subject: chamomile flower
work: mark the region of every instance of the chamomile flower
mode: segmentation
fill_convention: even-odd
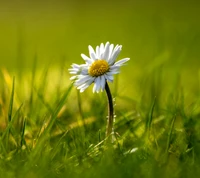
[[[102,43],[94,49],[89,45],[89,57],[84,54],[81,54],[81,57],[85,60],[85,64],[77,65],[79,64],[72,64],[70,69],[69,70],[70,74],[71,74],[75,75],[71,77],[70,80],[74,80],[74,85],[82,92],[87,88],[93,83],[94,83],[93,92],[97,92],[102,91],[105,89],[105,85],[106,81],[112,82],[113,80],[113,76],[114,74],[118,74],[120,71],[120,67],[129,60],[129,58],[125,58],[120,60],[116,62],[116,58],[117,58],[122,48],[122,45],[116,45],[114,48],[114,45],[107,42],[105,45]]]

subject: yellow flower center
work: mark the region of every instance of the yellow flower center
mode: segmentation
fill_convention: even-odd
[[[100,59],[102,60],[97,60],[92,63],[88,70],[89,75],[94,76],[92,77],[97,77],[102,75],[106,73],[109,69],[109,66],[106,60],[104,60]]]

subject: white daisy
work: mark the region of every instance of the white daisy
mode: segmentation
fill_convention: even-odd
[[[70,74],[74,74],[75,75],[70,78],[70,80],[74,80],[74,85],[82,92],[87,88],[93,83],[94,83],[93,92],[97,92],[102,91],[105,89],[105,85],[106,81],[112,82],[113,80],[113,74],[116,74],[120,72],[120,68],[123,64],[129,60],[129,58],[125,58],[116,62],[115,61],[119,54],[122,48],[122,45],[116,45],[114,48],[114,45],[108,42],[104,45],[105,44],[101,43],[100,46],[97,46],[95,51],[89,44],[88,49],[89,47],[89,53],[90,57],[86,56],[85,54],[81,54],[81,57],[85,60],[85,64],[77,65],[79,64],[71,64],[72,68],[70,69],[69,70]]]

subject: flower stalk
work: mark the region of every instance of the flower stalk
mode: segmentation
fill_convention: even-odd
[[[109,137],[113,130],[114,116],[114,112],[113,101],[112,96],[107,82],[106,80],[105,86],[105,90],[107,95],[108,103],[108,115],[107,124],[106,133],[106,137]]]

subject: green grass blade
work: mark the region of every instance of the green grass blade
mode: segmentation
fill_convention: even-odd
[[[151,106],[150,113],[149,111],[148,119],[146,125],[146,130],[147,130],[149,135],[147,136],[150,136],[151,125],[153,118],[153,114],[156,101],[156,95]]]
[[[9,131],[12,126],[14,121],[16,120],[14,119],[18,117],[15,116],[17,116],[21,109],[23,105],[23,103],[22,103],[19,108],[18,108],[11,121],[12,122],[9,122],[7,127],[6,128],[6,129],[3,133],[1,139],[3,140],[6,135],[6,133],[7,135]]]
[[[170,151],[169,150],[172,138],[172,133],[174,128],[174,124],[176,119],[176,114],[175,114],[171,122],[170,130],[168,135],[167,144],[166,152]]]
[[[82,102],[80,94],[80,93],[77,89],[77,93],[78,107],[81,119],[83,122],[84,123],[84,117],[82,109]],[[84,124],[84,125],[85,125],[86,124]]]
[[[31,82],[31,88],[30,99],[29,103],[30,101],[30,114],[32,112],[33,102],[34,90],[34,86],[36,75],[36,71],[37,61],[37,57],[36,53],[34,58],[32,71]]]
[[[48,80],[49,71],[49,67],[47,67],[43,72],[41,79],[40,85],[39,88],[39,92],[43,94],[45,93]]]
[[[14,98],[14,94],[15,82],[15,76],[13,79],[13,83],[12,88],[10,100],[8,114],[8,121],[10,122],[12,118],[13,102]]]
[[[23,119],[25,120],[21,123],[24,124],[22,126],[21,139],[21,147],[24,145],[26,145],[25,138],[24,139],[26,125],[26,118]]]
[[[8,142],[9,138],[10,130],[13,125],[13,122],[16,120],[14,119],[18,117],[17,116],[21,109],[23,105],[22,103],[14,115],[12,119],[8,124],[8,125],[2,135],[0,139],[0,144],[1,144],[0,146],[4,154],[6,154],[6,153],[8,149]],[[3,138],[6,138],[6,142],[5,143],[7,144],[4,144],[3,140],[5,139]]]
[[[12,114],[13,108],[14,96],[15,82],[15,77],[13,77],[12,89],[10,99],[8,113],[8,125],[12,120]],[[8,134],[5,136],[7,136],[6,139],[6,148],[8,149],[9,136],[10,132],[9,134],[10,130],[10,127],[8,127]]]

